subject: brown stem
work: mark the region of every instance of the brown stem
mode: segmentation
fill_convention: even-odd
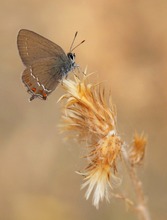
[[[114,198],[123,200],[126,204],[133,208],[134,208],[134,202],[130,199],[123,195],[115,193],[110,194],[114,197]]]
[[[138,217],[140,220],[151,220],[151,218],[147,207],[146,202],[145,196],[143,190],[142,183],[138,177],[136,172],[136,168],[132,165],[131,165],[129,161],[128,156],[126,153],[126,151],[124,151],[124,159],[128,174],[129,174],[131,181],[133,185],[136,197],[136,202],[135,209],[138,213],[139,214]]]
[[[136,171],[135,167],[131,165],[129,167],[129,174],[131,178],[131,180],[133,184],[136,196],[137,203],[136,207],[136,211],[137,210],[139,214],[139,218],[143,220],[151,220],[151,219],[148,209],[146,205],[146,201],[145,196],[143,190],[142,183],[138,177]]]

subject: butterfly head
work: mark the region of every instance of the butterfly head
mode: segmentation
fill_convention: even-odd
[[[75,64],[75,53],[73,53],[69,52],[67,55],[67,56],[71,62],[73,67]]]

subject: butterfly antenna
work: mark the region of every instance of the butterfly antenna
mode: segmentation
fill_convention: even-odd
[[[71,52],[75,49],[80,45],[86,41],[84,40],[81,42],[73,48],[70,52]]]
[[[74,36],[73,40],[70,47],[70,51],[71,53],[72,49],[74,43],[78,33],[77,31]]]
[[[76,32],[73,39],[72,43],[70,47],[70,52],[71,52],[75,49],[80,45],[86,41],[84,40],[77,45],[73,48],[72,49],[73,46],[78,33],[79,32]]]

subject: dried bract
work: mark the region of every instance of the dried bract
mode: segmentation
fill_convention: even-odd
[[[145,136],[143,135],[145,134],[138,135],[140,134],[135,133],[134,137],[133,138],[132,144],[129,151],[129,157],[130,163],[133,165],[137,165],[138,163],[138,165],[142,163],[144,158],[146,145],[147,141]]]

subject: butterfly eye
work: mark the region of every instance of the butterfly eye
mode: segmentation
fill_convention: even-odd
[[[67,56],[68,56],[70,60],[74,61],[75,59],[75,54],[73,53],[68,53]]]

